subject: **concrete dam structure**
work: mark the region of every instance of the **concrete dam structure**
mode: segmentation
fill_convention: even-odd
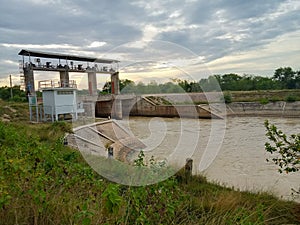
[[[262,104],[258,102],[235,102],[228,104],[227,105],[227,116],[266,116],[277,117],[296,118],[300,117],[300,102],[291,102],[279,101],[277,102],[271,102],[266,104]]]
[[[145,96],[125,95],[120,95],[118,100],[122,102],[122,113],[123,117],[130,116],[138,116],[161,117],[170,117],[197,118],[217,118],[221,119],[223,117],[212,109],[207,104],[195,105],[190,104],[180,105],[173,104],[164,98],[159,96],[155,96],[149,95]],[[111,116],[116,99],[113,99],[113,96],[109,95],[105,95],[98,98],[95,108],[95,117],[107,117]]]
[[[259,102],[235,102],[227,104],[220,102],[221,93],[212,92],[204,94],[202,93],[178,94],[158,94],[137,96],[133,95],[119,95],[119,99],[122,103],[122,114],[125,116],[173,117],[202,118],[208,119],[215,118],[223,118],[227,116],[262,116],[285,117],[300,117],[300,102],[290,102],[280,101],[263,104]],[[99,97],[95,107],[95,113],[96,117],[106,117],[111,116],[111,112],[113,108],[114,101],[113,96],[109,95]],[[192,105],[193,102],[205,102],[208,98],[212,103],[209,104],[205,103]]]

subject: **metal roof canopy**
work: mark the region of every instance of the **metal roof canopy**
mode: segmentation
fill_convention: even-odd
[[[46,58],[57,59],[61,59],[74,61],[91,62],[100,63],[104,63],[106,64],[117,63],[121,61],[110,59],[106,59],[87,57],[83,57],[72,55],[61,54],[55,53],[50,53],[34,51],[22,49],[19,53],[18,55],[34,57]]]

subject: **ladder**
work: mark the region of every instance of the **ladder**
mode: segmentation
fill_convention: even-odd
[[[20,80],[20,89],[24,90],[26,89],[25,84],[25,78],[23,68],[23,61],[21,60],[19,60],[19,66]]]

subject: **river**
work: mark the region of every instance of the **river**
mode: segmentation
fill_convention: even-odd
[[[241,190],[247,190],[257,192],[264,191],[268,191],[281,198],[287,199],[291,199],[291,188],[296,188],[300,186],[300,173],[281,174],[277,171],[277,167],[270,162],[266,162],[266,158],[272,156],[264,150],[264,145],[268,140],[265,135],[266,131],[264,125],[265,117],[230,117],[223,120],[203,120],[171,118],[162,118],[130,117],[129,121],[124,119],[121,123],[129,129],[137,137],[150,147],[144,151],[148,157],[153,156],[158,160],[166,160],[170,164],[180,166],[184,165],[185,159],[189,157],[194,160],[194,165],[193,170],[195,174],[204,174],[208,180],[230,187]],[[287,134],[300,133],[300,127],[299,118],[269,118],[270,123],[274,124],[280,129]]]

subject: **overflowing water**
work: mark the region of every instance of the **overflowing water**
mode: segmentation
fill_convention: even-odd
[[[183,165],[186,158],[191,157],[194,161],[194,166],[193,171],[197,174],[204,174],[210,180],[240,190],[248,190],[258,192],[263,191],[267,191],[286,199],[291,199],[291,188],[296,188],[300,186],[300,173],[280,174],[276,165],[266,162],[266,158],[270,158],[272,156],[264,150],[264,145],[268,140],[265,135],[266,131],[264,125],[266,118],[260,117],[233,117],[222,120],[202,120],[170,118],[157,118],[129,117],[131,119],[122,121],[123,125],[128,127],[133,134],[145,143],[149,148],[145,150],[148,156],[153,156],[159,160],[167,160],[170,164]],[[287,134],[300,133],[300,127],[299,118],[269,118],[269,122],[276,125],[280,129]]]

